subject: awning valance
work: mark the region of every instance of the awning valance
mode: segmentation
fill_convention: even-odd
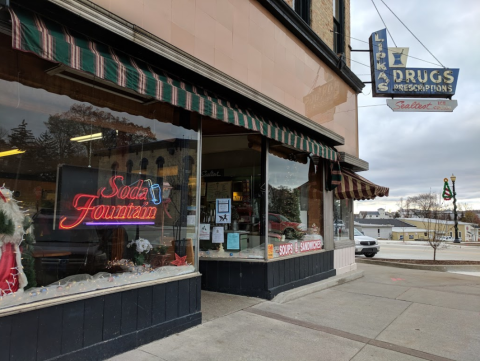
[[[42,58],[53,62],[62,64],[76,71],[81,72],[123,88],[145,97],[145,101],[156,99],[216,119],[257,132],[267,137],[278,141],[302,151],[309,152],[329,160],[337,160],[337,154],[335,150],[303,134],[257,115],[209,92],[204,89],[175,78],[152,66],[117,50],[107,45],[94,41],[82,34],[67,28],[60,24],[18,7],[10,9],[12,20],[12,48],[23,51],[32,52]]]
[[[377,197],[389,196],[389,188],[379,186],[371,182],[357,174],[346,169],[342,169],[341,172],[342,175],[340,184],[335,189],[335,194],[338,199],[370,200],[374,199]]]

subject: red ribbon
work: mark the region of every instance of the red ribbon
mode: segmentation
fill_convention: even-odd
[[[3,199],[4,202],[7,202],[6,198],[4,196],[0,190],[0,198]]]

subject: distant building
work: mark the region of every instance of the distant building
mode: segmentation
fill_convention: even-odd
[[[421,228],[414,227],[410,226],[411,227],[392,227],[392,235],[391,240],[399,240],[401,241],[406,240],[428,240],[428,230]]]
[[[455,227],[454,229],[455,222],[448,220],[436,220],[425,218],[401,218],[400,220],[404,222],[412,225],[420,229],[432,229],[434,223],[438,222],[441,226],[440,225],[439,233],[447,236],[455,237]],[[458,236],[462,242],[479,242],[479,228],[477,228],[475,224],[463,222],[458,221]]]
[[[397,219],[368,219],[357,218],[355,221],[355,227],[362,231],[366,235],[378,239],[399,239],[398,237],[394,238],[394,229],[401,228],[416,228],[415,226]]]
[[[384,208],[380,208],[376,211],[360,211],[359,214],[359,218],[364,219],[390,219],[392,218],[390,214],[386,213]]]

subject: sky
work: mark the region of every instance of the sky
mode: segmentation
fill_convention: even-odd
[[[389,197],[378,197],[374,200],[355,202],[354,212],[371,211],[383,208],[389,211],[396,211],[401,197],[405,198],[422,193],[433,192],[439,194],[443,189],[443,179],[455,173],[456,181],[457,204],[480,210],[480,100],[480,4],[479,0],[458,0],[453,2],[448,0],[383,0],[415,35],[445,67],[460,69],[455,98],[459,106],[451,113],[394,112],[387,107],[385,98],[372,97],[370,84],[366,84],[362,94],[358,94],[359,144],[360,158],[369,162],[369,171],[359,173],[374,183],[391,188]],[[371,0],[351,0],[351,35],[350,44],[353,49],[368,49],[368,44],[355,39],[367,41],[372,32],[385,28]],[[436,60],[397,19],[380,0],[374,1],[398,47],[409,47],[409,55],[437,64]],[[351,69],[362,81],[370,81],[370,68],[352,61]],[[409,57],[406,67],[442,68]],[[370,65],[369,53],[352,52],[351,59],[364,64]],[[392,37],[388,37],[388,46],[393,47]],[[454,209],[451,200],[445,206]]]

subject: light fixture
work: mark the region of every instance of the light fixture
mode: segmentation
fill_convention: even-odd
[[[25,153],[26,152],[18,149],[13,149],[8,151],[0,152],[0,157],[4,157],[13,155]]]
[[[103,138],[103,133],[101,132],[97,133],[96,133],[88,135],[71,138],[70,141],[83,142],[98,140]],[[118,130],[115,130],[115,131],[118,136]]]
[[[453,175],[453,172],[451,177],[450,177],[453,183],[454,182],[456,181],[456,176]]]
[[[70,139],[71,141],[82,142],[91,141],[95,140],[102,139],[103,135],[101,132],[100,133],[96,133],[89,135],[82,136],[76,137]]]
[[[154,222],[85,222],[85,225],[90,226],[113,225],[153,225],[156,223]]]

